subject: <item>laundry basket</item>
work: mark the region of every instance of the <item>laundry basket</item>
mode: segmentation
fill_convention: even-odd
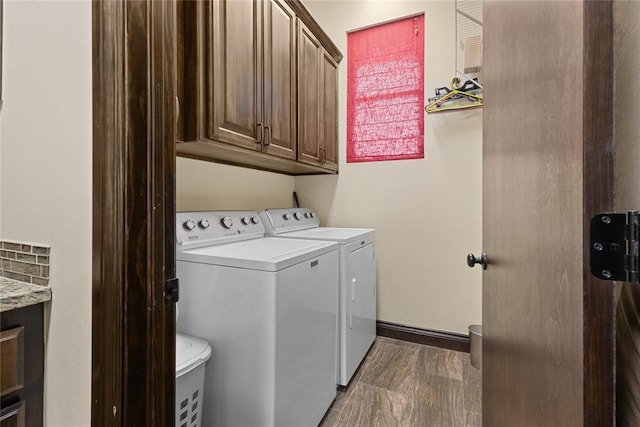
[[[211,347],[208,342],[197,338],[177,333],[176,340],[176,404],[175,427],[201,427],[201,414],[206,362],[211,356]]]

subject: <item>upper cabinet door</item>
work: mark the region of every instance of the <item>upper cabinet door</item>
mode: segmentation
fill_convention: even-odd
[[[322,116],[322,125],[321,152],[323,163],[323,167],[336,171],[338,168],[338,106],[338,64],[329,53],[323,51],[322,74],[322,79],[323,83],[322,92],[323,97]]]
[[[204,114],[204,137],[211,139],[260,150],[265,131],[265,125],[262,121],[262,35],[263,27],[262,10],[262,3],[258,1],[219,0],[207,3],[212,12],[203,14],[207,30],[205,34],[206,39],[200,45],[205,47],[204,56],[204,76],[206,91],[201,94]]]
[[[318,166],[335,171],[338,167],[337,162],[337,122],[338,108],[337,87],[338,67],[337,63],[312,33],[300,21],[299,26],[298,71],[298,151],[298,161]]]
[[[294,11],[282,0],[267,0],[265,4],[264,25],[264,59],[263,70],[264,92],[264,121],[266,128],[263,151],[282,157],[295,159],[297,142],[296,127],[296,32],[295,28],[296,18]]]
[[[322,53],[322,46],[315,36],[311,33],[303,23],[299,22],[298,76],[298,98],[299,102],[298,109],[298,161],[316,165],[321,165],[320,142],[321,133],[320,124],[320,115],[321,95],[320,86],[321,78],[320,57]]]

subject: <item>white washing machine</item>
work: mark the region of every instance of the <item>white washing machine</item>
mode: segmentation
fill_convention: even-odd
[[[200,337],[211,343],[213,354],[206,371],[203,410],[203,426],[247,427],[256,426],[317,426],[336,395],[336,355],[338,287],[338,247],[337,243],[264,237],[264,229],[257,212],[250,211],[232,212],[177,212],[177,275],[180,281],[178,332]]]
[[[375,229],[321,227],[317,216],[312,210],[301,208],[286,208],[284,209],[267,209],[260,212],[267,234],[284,238],[338,242],[340,250],[339,335],[339,367],[338,384],[346,386],[376,338],[376,272],[374,243]]]

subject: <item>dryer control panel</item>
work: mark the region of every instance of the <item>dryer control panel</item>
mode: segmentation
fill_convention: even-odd
[[[178,250],[181,250],[251,239],[264,237],[265,230],[260,217],[256,211],[204,211],[200,212],[176,212],[176,239]]]
[[[320,223],[318,216],[312,210],[304,208],[282,208],[280,209],[267,209],[260,212],[260,217],[262,218],[267,235],[275,235],[300,230],[319,227]]]

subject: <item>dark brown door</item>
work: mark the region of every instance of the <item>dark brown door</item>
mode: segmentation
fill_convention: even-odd
[[[589,218],[596,212],[612,209],[612,34],[610,2],[589,2],[489,1],[484,3],[484,30],[483,205],[483,238],[490,265],[483,273],[483,424],[491,427],[524,425],[547,426],[613,425],[613,296],[611,284],[590,277],[584,253]]]
[[[320,57],[322,50],[322,46],[318,40],[303,23],[299,21],[298,56],[298,161],[315,165],[321,165],[320,142],[321,133],[320,128],[320,104],[319,100],[321,95],[320,86]]]
[[[92,2],[93,47],[93,188],[92,371],[91,426],[173,426],[175,410],[175,305],[166,286],[175,275],[175,200],[176,68],[175,50],[176,36],[176,1],[140,1],[111,0]]]
[[[323,163],[323,167],[334,170],[338,170],[337,144],[338,138],[338,64],[328,52],[323,51],[322,60],[322,79],[323,83],[322,88],[322,125],[321,152]]]
[[[201,95],[205,106],[205,127],[204,134],[207,138],[229,143],[247,148],[261,150],[261,143],[264,133],[263,113],[262,48],[262,1],[233,1],[205,1],[199,4],[203,10],[200,16],[207,24],[207,32],[200,35],[203,39],[201,45],[207,49],[204,53],[204,75],[207,91]]]
[[[282,0],[269,0],[264,3],[264,26],[265,30],[263,75],[264,81],[264,122],[267,127],[263,151],[273,155],[292,159],[296,159],[296,69],[296,17],[294,11]]]

